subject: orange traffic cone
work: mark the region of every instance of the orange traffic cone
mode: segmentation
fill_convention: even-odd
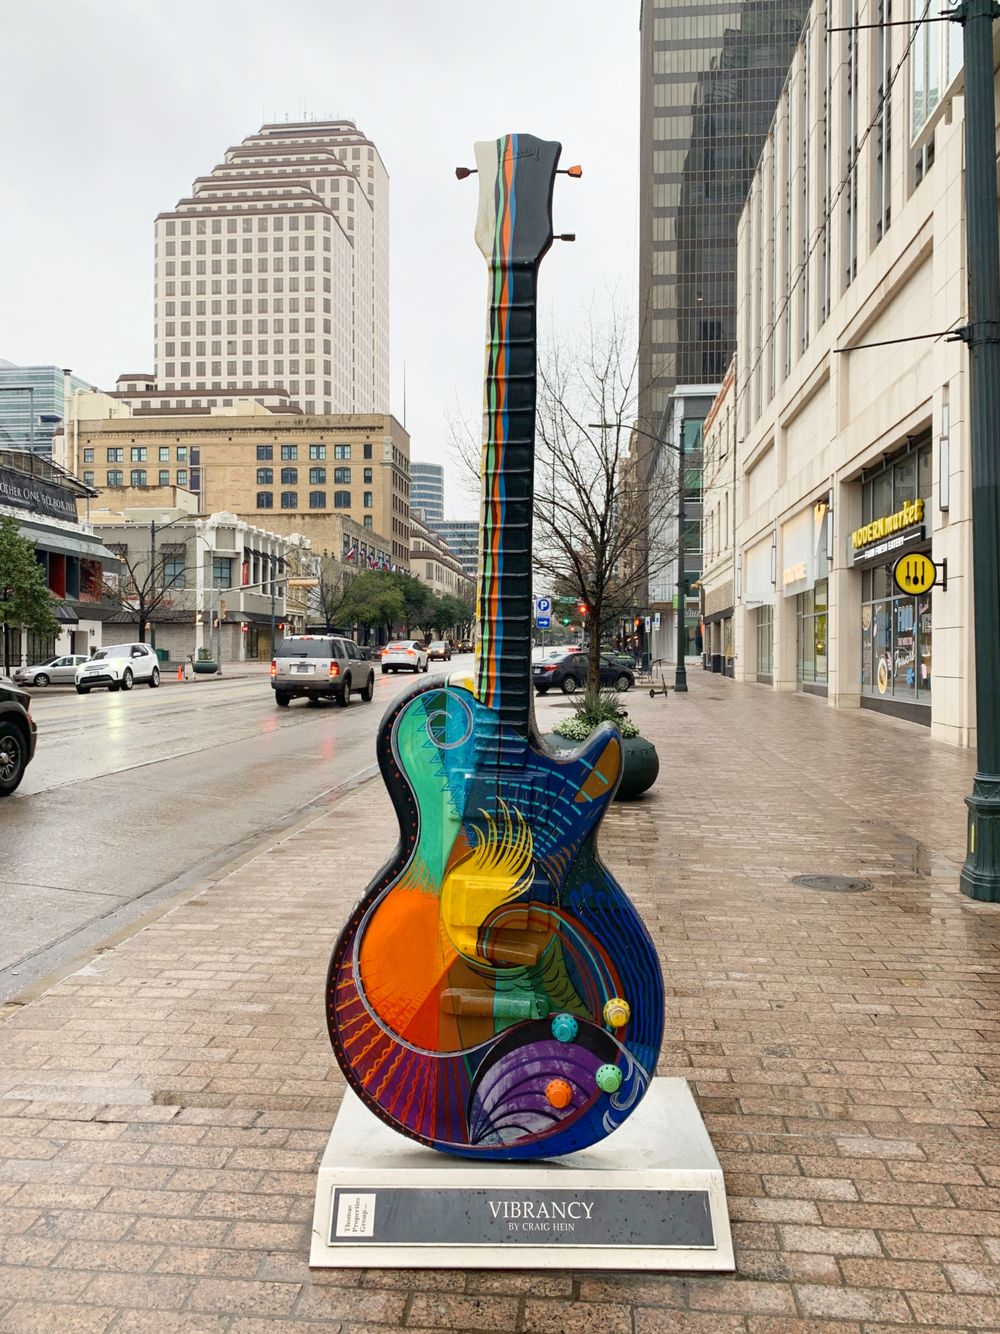
[[[179,665],[177,671],[177,681],[184,681],[184,676],[183,665]]]

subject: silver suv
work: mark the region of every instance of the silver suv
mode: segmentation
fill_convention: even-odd
[[[270,676],[276,704],[286,708],[294,698],[305,697],[315,703],[322,699],[336,699],[341,706],[348,707],[352,693],[358,693],[364,702],[371,702],[374,696],[374,671],[355,641],[339,636],[325,635],[294,635],[284,639],[271,663]]]

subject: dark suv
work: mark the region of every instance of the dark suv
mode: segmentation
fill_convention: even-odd
[[[355,642],[342,636],[305,634],[286,637],[280,646],[271,664],[270,677],[276,704],[286,708],[294,698],[305,697],[315,703],[322,699],[334,699],[345,708],[350,704],[352,694],[358,693],[365,702],[371,702],[374,695],[374,671]]]
[[[30,697],[26,692],[16,688],[5,678],[0,677],[0,797],[7,796],[14,792],[20,783],[25,770],[35,753],[37,726],[30,715]]]
[[[539,694],[545,694],[549,689],[558,688],[566,695],[572,694],[586,685],[588,670],[588,658],[585,652],[564,651],[535,661],[532,666],[532,676],[534,687]],[[600,686],[609,686],[624,693],[635,684],[634,674],[628,666],[607,654],[600,654]]]

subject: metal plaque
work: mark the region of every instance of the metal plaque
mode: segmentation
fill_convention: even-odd
[[[336,1187],[332,1193],[328,1244],[495,1246],[499,1245],[711,1248],[716,1245],[707,1190],[619,1190],[423,1188],[369,1186],[360,1188]]]

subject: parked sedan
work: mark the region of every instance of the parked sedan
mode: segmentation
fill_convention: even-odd
[[[44,687],[54,683],[61,684],[74,684],[77,667],[89,660],[86,654],[71,654],[50,659],[36,665],[20,667],[13,672],[13,679],[17,684]]]
[[[545,650],[546,656],[539,657],[533,664],[532,673],[534,687],[539,694],[545,694],[549,690],[558,687],[564,694],[571,695],[586,685],[588,670],[588,656],[578,650],[553,654],[551,650]],[[600,663],[600,684],[623,692],[635,685],[634,675],[630,669],[609,656],[602,653]]]
[[[415,672],[427,672],[429,663],[428,653],[418,641],[414,640],[391,641],[381,651],[381,674],[409,670]]]
[[[445,641],[430,641],[427,649],[428,659],[435,661],[451,661],[452,653],[451,645]]]
[[[0,680],[0,797],[8,796],[18,787],[28,763],[34,757],[37,731],[36,725],[30,714],[30,696],[24,691],[6,683],[6,677]]]

